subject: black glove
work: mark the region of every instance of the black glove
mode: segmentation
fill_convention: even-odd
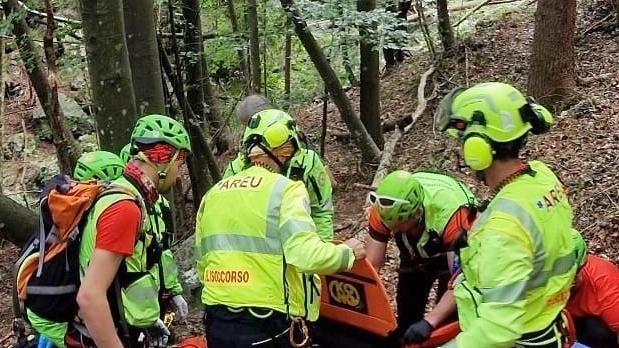
[[[405,333],[403,338],[404,344],[417,344],[421,343],[427,339],[431,334],[434,329],[430,323],[424,319],[423,319],[409,326]]]

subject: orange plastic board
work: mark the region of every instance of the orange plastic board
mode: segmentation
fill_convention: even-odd
[[[356,261],[350,271],[322,277],[322,291],[320,315],[325,318],[350,325],[357,328],[385,337],[396,328],[397,324],[395,316],[390,305],[389,297],[377,273],[366,259]]]

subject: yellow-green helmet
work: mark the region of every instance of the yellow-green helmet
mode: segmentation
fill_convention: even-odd
[[[423,202],[425,195],[423,188],[417,179],[415,179],[411,173],[401,170],[397,170],[384,177],[378,184],[375,192],[370,192],[370,200],[380,219],[388,227],[392,227],[403,221],[410,219],[420,208],[423,209]]]
[[[572,241],[574,245],[574,251],[576,255],[576,261],[578,268],[582,267],[586,261],[587,250],[586,243],[580,232],[572,228]]]
[[[176,148],[191,151],[189,135],[181,123],[171,117],[153,114],[142,117],[137,121],[132,133],[131,138],[132,143],[150,144],[160,142],[168,143]]]
[[[131,146],[130,142],[129,144],[126,144],[121,150],[119,154],[119,156],[124,163],[127,163],[131,157],[130,152]]]
[[[522,93],[512,86],[504,83],[496,82],[489,82],[475,85],[469,89],[458,88],[451,91],[440,103],[435,116],[435,124],[441,130],[456,129],[458,136],[466,138],[470,134],[482,134],[494,142],[503,143],[513,141],[523,136],[530,130],[535,134],[540,134],[547,130],[553,121],[551,113],[544,107],[534,102],[532,98],[526,98]]]
[[[110,181],[116,179],[122,175],[124,167],[124,164],[120,157],[113,153],[106,151],[94,151],[92,152],[84,153],[79,158],[74,169],[73,177],[80,181],[93,179]]]
[[[250,117],[243,136],[243,146],[248,152],[252,146],[260,144],[269,149],[273,149],[282,145],[287,141],[292,140],[295,150],[299,148],[299,143],[296,132],[296,126],[294,121],[290,115],[283,111],[275,109],[268,109],[257,113]]]

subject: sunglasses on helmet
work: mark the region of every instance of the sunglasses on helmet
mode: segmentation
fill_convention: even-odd
[[[393,207],[396,203],[407,204],[411,203],[410,202],[406,200],[387,196],[378,195],[374,192],[373,191],[369,192],[369,199],[372,205],[377,205],[382,208],[389,208]]]

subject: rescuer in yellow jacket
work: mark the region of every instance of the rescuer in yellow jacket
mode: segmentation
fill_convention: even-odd
[[[197,270],[203,284],[202,301],[205,305],[206,336],[209,348],[250,347],[288,347],[291,320],[317,320],[318,306],[311,305],[319,299],[320,280],[315,274],[327,274],[350,269],[354,260],[365,257],[365,249],[360,241],[353,239],[339,245],[323,242],[315,232],[315,226],[311,218],[308,194],[302,182],[291,180],[280,174],[299,147],[294,144],[292,131],[273,113],[268,110],[251,117],[244,139],[248,139],[246,150],[247,156],[253,165],[237,174],[219,182],[204,196],[197,215],[196,232]]]
[[[524,162],[518,157],[529,133],[538,134],[548,131],[553,118],[546,108],[525,97],[515,88],[506,84],[493,82],[479,84],[467,89],[455,89],[443,99],[436,115],[436,125],[461,139],[463,160],[491,190],[491,196],[480,208],[481,213],[469,232],[466,247],[460,249],[461,274],[455,280],[454,290],[462,333],[444,347],[561,347],[561,337],[556,324],[560,312],[567,302],[576,267],[574,248],[571,239],[572,211],[562,184],[552,171],[541,161]]]

